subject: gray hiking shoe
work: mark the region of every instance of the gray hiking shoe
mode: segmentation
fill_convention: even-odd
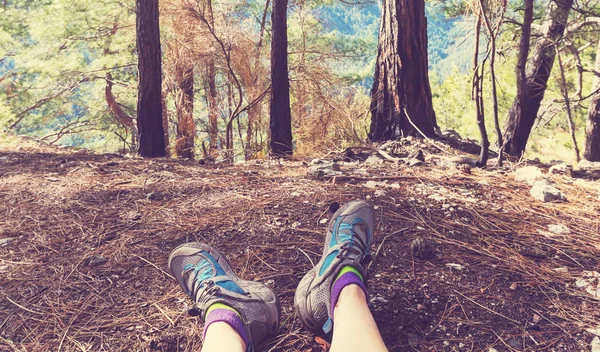
[[[215,303],[223,303],[233,308],[240,314],[246,333],[251,338],[246,349],[252,351],[255,344],[259,343],[265,336],[275,334],[279,328],[280,310],[279,301],[271,289],[258,282],[242,280],[235,275],[225,258],[213,248],[207,245],[196,242],[190,242],[177,247],[169,256],[168,267],[183,289],[192,299],[195,303],[189,311],[190,315],[199,315],[202,321],[205,322],[207,309]]]
[[[315,331],[322,329],[326,334],[333,328],[331,300],[331,292],[332,286],[340,271],[345,266],[351,266],[358,270],[366,282],[367,274],[366,264],[370,261],[369,251],[373,241],[373,235],[375,228],[375,216],[373,207],[369,203],[362,201],[353,201],[341,207],[333,216],[328,225],[323,254],[321,260],[303,277],[296,290],[294,300],[294,306],[303,323],[309,328]]]

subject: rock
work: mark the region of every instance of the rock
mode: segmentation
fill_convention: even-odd
[[[411,248],[413,256],[418,259],[425,260],[431,259],[435,257],[435,251],[431,243],[425,239],[419,236],[420,237],[415,238],[411,244]]]
[[[596,329],[588,328],[585,329],[586,332],[587,330],[587,332],[597,336],[600,336],[600,327],[599,325]]]
[[[543,179],[543,180],[536,181],[533,185],[532,189],[530,191],[530,195],[534,198],[542,202],[547,202],[559,200],[566,200],[562,193],[556,187],[552,186],[548,180]]]
[[[461,140],[462,138],[460,134],[456,131],[452,129],[446,129],[442,131],[441,132],[441,136],[444,138],[454,139]]]
[[[382,296],[375,296],[369,299],[372,304],[378,304],[378,303],[382,304],[386,304],[390,302]]]
[[[333,163],[311,166],[307,172],[308,176],[319,178],[326,177],[331,177],[340,175],[344,174],[340,170],[340,165],[334,162]]]
[[[377,197],[381,197],[386,195],[386,192],[383,190],[377,190],[374,192],[374,196]]]
[[[4,247],[11,243],[16,237],[8,237],[6,238],[0,239],[0,247]]]
[[[591,345],[591,351],[594,352],[600,352],[600,338],[597,336],[592,340]]]
[[[562,175],[566,175],[570,177],[571,177],[571,172],[573,168],[570,164],[564,163],[559,163],[550,167],[548,174],[551,175],[555,174]]]
[[[419,166],[423,164],[423,161],[420,160],[416,158],[412,158],[408,160],[408,165],[412,167],[417,166]]]
[[[366,164],[375,165],[384,163],[384,160],[376,155],[370,155],[365,161]]]
[[[364,185],[365,187],[375,189],[373,188],[377,188],[378,184],[378,182],[374,181],[370,180],[372,181],[367,181]]]
[[[523,181],[530,185],[532,185],[537,181],[544,179],[542,172],[538,167],[532,166],[527,166],[519,168],[515,172],[515,179],[518,181]]]
[[[456,165],[465,165],[476,166],[478,159],[473,158],[464,156],[457,156],[459,157],[454,157],[449,160]]]
[[[512,348],[516,350],[522,350],[523,348],[523,343],[521,339],[517,338],[511,338],[506,341],[508,345]]]
[[[328,223],[329,219],[327,218],[322,218],[319,222],[320,225],[324,225]]]
[[[448,263],[445,265],[451,269],[459,270],[460,271],[464,269],[464,266],[460,264],[452,263]]]
[[[552,225],[548,225],[548,230],[553,233],[556,234],[560,235],[561,234],[568,234],[570,233],[570,229],[566,226],[562,224],[558,224],[554,225],[550,224]]]
[[[295,197],[301,196],[300,195],[300,193],[296,191],[294,193],[293,191],[290,195],[290,196]]]
[[[316,158],[311,160],[310,165],[317,165],[324,164],[324,161],[321,159]]]
[[[589,161],[585,159],[582,159],[579,163],[578,165],[579,169],[600,169],[600,162],[595,162]]]
[[[92,266],[99,266],[104,264],[108,262],[108,258],[101,256],[95,256],[88,260],[88,262],[87,265]]]
[[[425,161],[424,154],[422,149],[417,149],[419,150],[414,151],[409,154],[407,158],[410,159],[416,159],[422,162],[424,162]]]

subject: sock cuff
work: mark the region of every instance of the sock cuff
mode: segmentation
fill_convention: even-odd
[[[333,317],[333,313],[338,300],[342,290],[346,286],[351,284],[355,284],[359,286],[364,292],[368,303],[368,293],[366,287],[360,277],[354,272],[350,271],[343,274],[337,278],[333,285],[331,292],[331,307],[330,316]]]
[[[211,324],[218,322],[224,322],[231,326],[240,336],[248,348],[251,342],[246,330],[245,326],[239,314],[235,310],[226,308],[216,308],[207,312],[204,325],[203,338],[205,338],[208,329]]]
[[[361,281],[364,281],[364,279],[362,275],[359,270],[354,267],[350,266],[347,265],[342,268],[336,278],[336,280],[344,274],[349,272],[354,273],[359,277]]]

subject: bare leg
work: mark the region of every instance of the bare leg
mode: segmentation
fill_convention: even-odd
[[[238,333],[228,324],[224,322],[215,322],[210,325],[207,330],[205,336],[203,346],[201,352],[244,352],[246,349],[246,345]]]
[[[361,288],[357,285],[352,284],[343,288],[340,295],[334,310],[334,317],[333,338],[330,352],[343,351],[362,351],[381,352],[388,351],[383,341],[377,326],[367,304],[365,294]]]

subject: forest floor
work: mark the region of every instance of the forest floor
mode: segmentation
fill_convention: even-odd
[[[600,268],[600,182],[561,175],[548,177],[567,196],[565,202],[543,203],[530,198],[528,185],[514,180],[514,164],[486,170],[465,168],[445,169],[429,163],[413,167],[392,163],[340,162],[342,173],[357,177],[340,177],[333,180],[307,178],[306,162],[253,161],[233,166],[202,165],[189,161],[157,159],[149,160],[45,146],[23,139],[17,147],[0,147],[0,351],[200,351],[202,331],[199,321],[183,312],[190,302],[166,269],[169,252],[186,241],[201,241],[219,248],[242,278],[265,282],[279,296],[283,308],[280,332],[259,346],[260,351],[321,351],[326,342],[303,328],[292,307],[294,290],[301,277],[320,257],[331,203],[367,198],[376,208],[378,221],[369,278],[370,304],[386,345],[393,351],[588,351],[599,330],[598,279]],[[409,245],[419,235],[435,246],[436,257],[427,261],[414,259]],[[565,225],[570,232],[549,231],[549,225]]]

